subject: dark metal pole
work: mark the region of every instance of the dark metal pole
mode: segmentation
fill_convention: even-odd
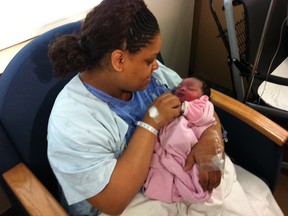
[[[263,29],[260,40],[258,49],[256,55],[252,70],[250,79],[248,87],[246,91],[245,96],[243,103],[246,103],[248,99],[249,94],[251,90],[254,79],[259,62],[262,52],[264,44],[268,29],[268,27],[270,23],[275,4],[275,0],[271,0],[271,1],[267,15]]]

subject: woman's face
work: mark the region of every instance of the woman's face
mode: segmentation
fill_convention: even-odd
[[[126,89],[126,91],[138,91],[145,90],[151,80],[152,71],[157,69],[159,66],[156,60],[157,55],[160,51],[161,45],[161,36],[159,32],[155,37],[150,44],[135,54],[132,54],[128,52],[125,52],[125,58],[122,79],[123,85]]]
[[[191,101],[195,99],[199,99],[203,94],[203,90],[202,89],[203,83],[199,80],[195,78],[186,78],[180,83],[176,90],[174,94],[179,98],[181,102],[187,101]]]

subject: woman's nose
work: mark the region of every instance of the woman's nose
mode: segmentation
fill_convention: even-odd
[[[152,68],[153,71],[158,69],[159,67],[159,65],[156,59],[155,59],[153,63]]]

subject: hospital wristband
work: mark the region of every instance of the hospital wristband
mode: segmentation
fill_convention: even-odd
[[[155,128],[148,124],[144,122],[140,121],[139,120],[136,124],[136,125],[141,127],[149,131],[155,135],[156,137],[158,133],[158,130],[155,129]]]

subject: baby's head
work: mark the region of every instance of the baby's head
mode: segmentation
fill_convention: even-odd
[[[209,98],[210,94],[210,88],[206,82],[203,78],[197,75],[192,75],[191,77],[183,79],[176,89],[174,94],[179,98],[181,102],[187,101],[191,101],[197,99],[198,99],[203,95],[207,95]]]

